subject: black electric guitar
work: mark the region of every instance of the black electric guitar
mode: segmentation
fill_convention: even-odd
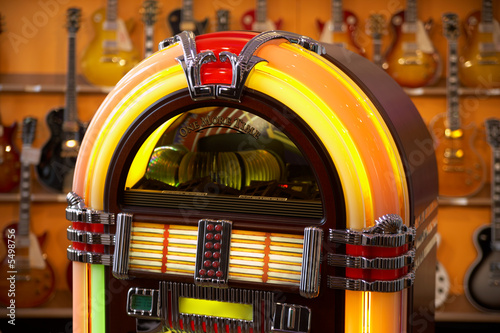
[[[6,255],[0,264],[0,302],[6,305],[11,305],[13,300],[16,308],[26,308],[39,306],[49,300],[55,289],[55,275],[53,270],[42,251],[43,244],[46,238],[46,233],[39,237],[30,232],[31,170],[32,164],[36,163],[38,155],[31,145],[34,139],[37,122],[35,118],[26,118],[23,122],[22,140],[23,144],[21,161],[20,202],[18,223],[11,224],[3,230],[3,239],[6,249]]]
[[[439,114],[430,121],[430,130],[435,143],[435,151],[439,175],[439,195],[445,197],[463,197],[472,196],[482,189],[486,176],[486,166],[481,156],[475,148],[477,129],[475,124],[471,122],[463,125],[460,110],[458,87],[458,44],[459,28],[457,15],[452,13],[444,13],[443,18],[443,32],[448,41],[448,65],[446,85],[447,89],[447,109],[445,113]]]
[[[84,134],[85,128],[77,118],[76,101],[75,45],[76,33],[79,28],[80,9],[76,8],[69,8],[67,12],[67,16],[68,22],[67,27],[69,38],[67,79],[66,96],[66,104],[64,108],[56,108],[48,113],[46,120],[51,133],[50,139],[43,147],[41,151],[41,159],[36,169],[39,181],[47,188],[60,192],[68,192],[72,185],[73,172],[79,148]]]
[[[202,21],[197,21],[194,19],[193,8],[193,0],[182,0],[182,7],[173,11],[169,14],[167,18],[167,22],[171,29],[172,35],[176,35],[183,31],[192,31],[195,35],[199,35],[205,33],[207,28],[208,22],[208,18],[206,18]]]
[[[145,40],[144,47],[144,57],[146,58],[153,54],[154,50],[153,51],[154,45],[154,25],[156,22],[157,13],[158,9],[158,5],[156,0],[144,0],[142,9],[141,7],[142,18],[144,25],[144,36]]]
[[[468,271],[465,278],[465,293],[468,299],[476,308],[486,311],[500,311],[500,119],[490,118],[485,121],[488,141],[492,150],[492,157],[491,198],[491,225],[484,226],[477,230],[473,238],[475,246],[478,252],[478,256],[475,262],[471,266]]]

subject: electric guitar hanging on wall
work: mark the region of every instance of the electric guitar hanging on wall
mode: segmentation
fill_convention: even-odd
[[[358,43],[356,39],[358,22],[357,16],[352,12],[344,10],[342,0],[331,0],[331,17],[328,22],[324,23],[317,19],[317,27],[320,32],[320,41],[326,43],[332,43],[340,45],[350,50],[359,54],[364,55],[365,51]]]
[[[468,270],[465,279],[465,293],[469,301],[478,309],[488,311],[500,311],[500,120],[495,118],[490,118],[486,120],[486,129],[488,140],[492,150],[491,205],[491,225],[484,226],[477,230],[473,238],[475,246],[478,252],[478,257]]]
[[[462,84],[471,87],[496,88],[500,88],[500,25],[493,17],[492,0],[483,0],[481,12],[475,12],[469,15],[465,23],[465,29],[467,41],[460,58],[460,69],[459,73]]]
[[[76,105],[76,68],[75,63],[76,33],[79,28],[80,10],[76,8],[69,8],[67,12],[68,49],[67,83],[65,96],[66,104],[64,108],[57,108],[49,112],[47,116],[46,121],[51,133],[49,141],[42,147],[41,154],[41,159],[36,168],[38,179],[46,188],[60,192],[67,192],[71,189],[73,176],[73,172],[78,152],[85,130],[85,128],[78,119]]]
[[[366,29],[368,34],[372,37],[373,51],[372,58],[372,62],[376,64],[377,66],[382,67],[383,63],[382,52],[382,36],[384,32],[385,28],[385,19],[383,15],[379,14],[371,14],[368,20]]]
[[[102,86],[113,86],[129,71],[141,60],[139,53],[134,47],[130,39],[128,30],[124,22],[117,17],[118,8],[117,0],[107,0],[107,4],[106,9],[101,9],[94,13],[93,17],[93,21],[95,36],[85,51],[83,57],[81,65],[84,76],[91,84]]]
[[[144,0],[143,5],[141,9],[142,16],[142,20],[144,25],[144,36],[145,40],[144,51],[144,59],[152,55],[154,51],[154,25],[156,22],[157,13],[158,9],[158,5],[156,0]]]
[[[415,88],[432,84],[437,81],[441,73],[441,61],[439,55],[435,49],[422,21],[418,20],[417,0],[407,0],[405,10],[399,12],[392,16],[391,21],[391,25],[394,36],[385,56],[384,68],[402,87]]]
[[[474,148],[474,142],[476,138],[476,127],[472,123],[462,127],[458,90],[458,65],[457,42],[459,34],[458,19],[457,14],[447,13],[443,15],[443,24],[444,34],[448,41],[447,100],[447,110],[445,114],[439,114],[430,121],[430,131],[434,140],[439,176],[439,195],[449,197],[463,197],[475,195],[483,186],[486,177],[485,164],[480,155]]]
[[[27,117],[23,122],[22,142],[23,142],[20,189],[20,200],[19,219],[18,223],[7,226],[3,232],[3,240],[6,247],[6,256],[0,264],[0,302],[10,306],[13,299],[15,308],[25,308],[38,306],[49,300],[55,290],[55,277],[53,269],[47,261],[41,249],[46,238],[46,234],[37,238],[30,230],[30,207],[31,165],[36,162],[31,145],[35,137],[36,119]]]
[[[281,28],[282,20],[280,19],[274,22],[270,20],[267,16],[267,0],[257,0],[256,5],[256,9],[245,12],[241,18],[241,24],[245,30],[250,30],[254,31],[261,32],[269,30],[278,30]]]
[[[182,7],[173,11],[169,14],[167,18],[167,22],[171,29],[172,35],[176,35],[183,31],[192,31],[196,35],[204,34],[206,32],[208,24],[208,18],[206,18],[202,21],[197,21],[194,19],[193,8],[193,0],[182,0]]]

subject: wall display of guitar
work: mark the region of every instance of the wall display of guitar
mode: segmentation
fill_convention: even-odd
[[[65,97],[66,103],[65,108],[57,108],[49,112],[47,116],[46,121],[51,133],[51,137],[41,150],[41,159],[36,168],[38,179],[42,185],[52,190],[60,192],[67,192],[71,189],[73,176],[73,172],[79,148],[84,134],[85,128],[78,119],[76,107],[76,68],[75,64],[76,34],[79,28],[80,9],[75,8],[69,8],[67,14],[68,48],[67,84]]]
[[[181,8],[173,11],[167,16],[167,22],[172,32],[172,35],[176,35],[183,31],[192,31],[196,35],[204,34],[207,30],[208,22],[209,22],[207,17],[202,21],[196,21],[194,18],[193,4],[193,0],[182,0],[182,4]]]
[[[19,153],[13,141],[13,136],[17,127],[17,123],[14,123],[9,127],[2,125],[1,116],[0,117],[0,192],[10,192],[18,186],[20,179],[20,164]]]
[[[383,63],[382,50],[382,35],[384,34],[385,28],[386,23],[385,18],[382,14],[371,14],[368,19],[367,26],[366,25],[367,34],[372,37],[373,51],[372,58],[372,62],[376,64],[377,66],[382,67]]]
[[[482,189],[486,176],[486,166],[481,156],[476,150],[474,146],[476,138],[476,128],[473,122],[463,127],[461,122],[458,89],[458,65],[457,42],[459,34],[458,19],[457,15],[449,13],[443,15],[443,26],[444,34],[448,41],[447,95],[447,111],[443,114],[439,114],[430,121],[430,131],[434,140],[439,176],[439,195],[446,197],[461,197],[472,196]]]
[[[491,225],[484,226],[477,230],[473,238],[475,246],[478,252],[478,256],[467,272],[465,279],[465,294],[469,301],[477,308],[484,311],[500,311],[500,119],[494,118],[490,118],[486,120],[486,130],[489,144],[492,150],[491,205]]]
[[[241,24],[243,29],[261,32],[269,30],[277,30],[281,29],[282,21],[281,19],[274,22],[268,18],[267,13],[267,0],[256,0],[256,9],[245,12],[241,18]]]
[[[462,84],[471,87],[496,88],[500,88],[500,25],[493,17],[492,0],[483,0],[481,12],[477,11],[469,15],[465,21],[466,45],[463,50],[460,57],[460,65],[459,76]]]
[[[406,9],[393,15],[391,19],[391,25],[393,33],[393,39],[384,56],[385,60],[384,67],[388,73],[392,76],[399,85],[410,88],[415,88],[433,84],[438,80],[441,73],[441,62],[440,57],[435,49],[422,21],[418,20],[417,13],[417,0],[408,0],[406,3]]]
[[[142,20],[144,25],[144,41],[145,39],[144,48],[144,59],[152,55],[154,51],[154,25],[156,21],[158,9],[158,5],[156,0],[144,0],[143,5],[141,9],[142,16]]]
[[[36,162],[36,154],[31,145],[34,139],[36,126],[36,118],[26,118],[23,122],[23,128],[22,137],[23,145],[21,161],[20,206],[18,223],[7,226],[3,231],[3,240],[6,247],[6,256],[0,264],[0,302],[6,305],[14,304],[16,308],[36,307],[48,301],[53,294],[55,287],[55,279],[54,272],[41,250],[47,234],[37,238],[30,230],[30,205],[31,165]]]
[[[320,32],[320,41],[326,43],[332,43],[340,45],[354,52],[364,55],[365,51],[358,43],[356,39],[358,20],[357,16],[352,12],[344,10],[342,0],[331,0],[331,16],[330,20],[324,23],[317,19],[317,27]]]
[[[113,86],[131,69],[141,60],[140,54],[134,47],[132,43],[125,23],[117,17],[118,7],[117,0],[107,0],[107,4],[106,9],[101,9],[94,13],[93,18],[93,23],[95,36],[84,52],[81,64],[83,73],[85,77],[90,83],[100,86]]]

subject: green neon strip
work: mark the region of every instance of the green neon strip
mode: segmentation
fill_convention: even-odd
[[[179,297],[179,312],[187,314],[192,314],[205,316],[220,317],[241,320],[253,321],[253,308],[251,304],[246,304],[223,302],[210,300],[196,299],[183,297]]]
[[[94,265],[90,265],[91,273],[91,320],[91,333],[105,333],[105,291],[104,287],[105,283],[104,265]]]

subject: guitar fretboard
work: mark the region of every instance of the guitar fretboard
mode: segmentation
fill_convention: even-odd
[[[116,29],[117,13],[118,6],[117,1],[118,0],[109,0],[107,1],[106,14],[106,22],[110,27],[110,29]]]
[[[417,1],[415,0],[407,0],[406,8],[405,13],[405,23],[411,24],[415,24],[417,21]]]
[[[333,0],[332,3],[332,11],[331,15],[333,22],[333,31],[338,32],[342,31],[343,19],[343,4],[341,0]]]
[[[66,90],[65,99],[64,120],[70,122],[77,122],[76,109],[76,67],[75,63],[76,45],[76,32],[69,32],[68,45],[68,56],[67,75]]]
[[[29,236],[30,225],[30,209],[31,177],[31,165],[28,163],[22,163],[21,167],[20,192],[20,204],[19,217],[18,228],[17,233],[18,237]],[[29,244],[23,244],[23,246],[28,245],[29,247]],[[22,148],[25,149],[25,147]]]
[[[483,0],[481,18],[481,22],[485,24],[489,24],[493,23],[492,5],[492,1],[490,0]]]
[[[258,0],[257,2],[256,15],[255,19],[257,23],[265,23],[267,19],[267,1],[265,0]]]
[[[181,21],[184,22],[190,22],[194,21],[193,8],[193,1],[191,0],[183,0],[181,14]]]
[[[492,224],[491,228],[492,234],[492,242],[500,247],[500,147],[492,149],[492,170],[491,193],[491,199]]]
[[[453,131],[461,128],[461,124],[459,110],[459,99],[458,90],[459,86],[458,73],[458,61],[457,42],[456,38],[448,38],[448,62],[446,88],[447,86],[447,114],[448,128]]]

